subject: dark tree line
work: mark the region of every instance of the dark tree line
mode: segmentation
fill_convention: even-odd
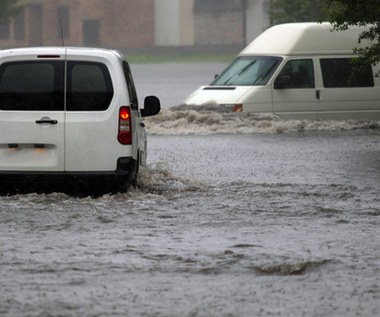
[[[21,8],[18,3],[18,0],[0,0],[0,23],[5,21],[11,17],[17,15],[17,14]]]

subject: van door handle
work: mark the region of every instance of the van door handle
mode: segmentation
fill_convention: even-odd
[[[38,124],[50,124],[54,125],[58,123],[58,121],[57,120],[49,119],[42,118],[42,119],[34,121]]]
[[[320,90],[316,90],[316,97],[319,101],[321,96],[320,94]]]

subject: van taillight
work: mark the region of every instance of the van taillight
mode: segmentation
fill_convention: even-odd
[[[119,120],[118,137],[118,141],[122,144],[131,144],[132,142],[132,129],[131,114],[130,107],[126,106],[121,106],[119,112]]]

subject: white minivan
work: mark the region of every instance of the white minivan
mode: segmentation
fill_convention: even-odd
[[[183,105],[217,105],[236,112],[272,113],[282,118],[301,119],[329,119],[333,120],[350,119],[380,120],[380,90],[379,65],[368,65],[363,68],[354,63],[355,56],[352,50],[357,47],[365,47],[366,42],[358,43],[359,34],[366,29],[359,27],[352,27],[345,31],[333,31],[331,23],[292,23],[274,26],[265,31],[243,50],[231,64],[208,86],[202,86],[184,100]]]
[[[66,189],[76,191],[100,192],[125,190],[135,182],[140,165],[145,165],[147,152],[147,138],[142,117],[156,115],[160,110],[160,102],[156,97],[150,96],[145,99],[144,109],[140,109],[130,68],[124,56],[117,51],[104,49],[57,47],[40,47],[2,50],[0,54],[0,190],[3,192],[24,190],[31,191],[49,191],[61,185]]]

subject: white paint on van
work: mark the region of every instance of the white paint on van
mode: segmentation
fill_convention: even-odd
[[[254,40],[245,48],[241,51],[240,56],[249,55],[313,55],[336,54],[352,54],[355,47],[365,47],[369,43],[365,41],[358,43],[359,34],[365,29],[361,27],[351,27],[347,30],[343,31],[335,31],[330,23],[311,23],[295,23],[283,24],[272,27],[267,30]]]

